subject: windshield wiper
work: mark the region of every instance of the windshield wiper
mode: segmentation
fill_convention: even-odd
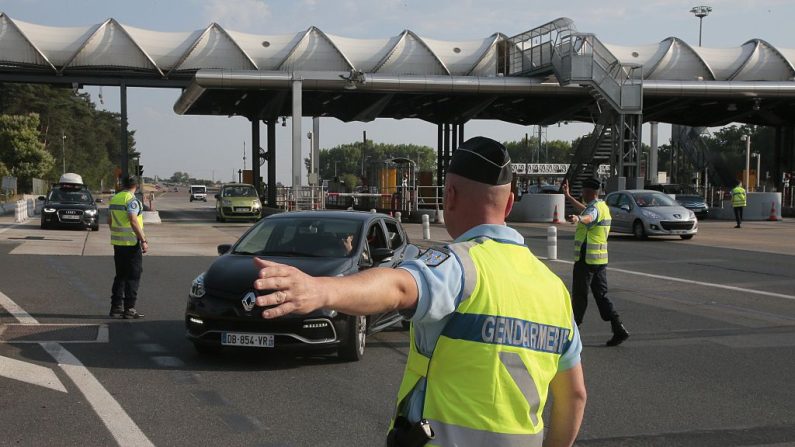
[[[275,256],[298,257],[318,257],[318,255],[309,253],[304,253],[292,251],[263,251],[258,254],[265,256]]]
[[[230,254],[247,255],[257,255],[260,253],[258,252],[239,251],[234,251]]]

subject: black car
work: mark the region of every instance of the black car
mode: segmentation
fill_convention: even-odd
[[[698,219],[703,219],[709,216],[709,208],[703,196],[695,194],[677,194],[674,199],[684,207],[694,212]]]
[[[218,246],[219,257],[193,281],[189,295],[185,317],[188,338],[200,353],[214,352],[225,346],[250,347],[337,352],[345,360],[358,361],[364,353],[366,336],[402,321],[402,316],[396,311],[364,317],[350,316],[328,308],[305,315],[289,315],[266,321],[261,315],[264,309],[255,304],[257,293],[252,287],[258,272],[252,260],[256,257],[294,266],[313,276],[343,276],[374,267],[394,267],[403,260],[417,258],[419,249],[410,243],[404,230],[398,221],[384,214],[349,211],[300,211],[271,215],[252,227],[233,245]]]
[[[98,212],[96,203],[89,190],[82,185],[74,184],[55,184],[47,196],[39,196],[38,200],[44,201],[41,216],[40,228],[45,229],[53,227],[86,229],[99,231]]]

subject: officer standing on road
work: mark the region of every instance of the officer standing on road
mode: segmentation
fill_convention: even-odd
[[[446,177],[444,194],[446,229],[455,242],[425,251],[419,259],[403,262],[398,269],[374,268],[347,277],[311,277],[294,268],[258,259],[254,263],[261,269],[253,287],[272,292],[257,298],[257,306],[277,306],[263,311],[263,317],[268,319],[294,312],[304,314],[322,307],[353,315],[367,315],[401,308],[412,321],[411,340],[406,369],[398,394],[397,412],[386,443],[390,446],[519,446],[571,446],[575,440],[582,420],[586,395],[580,358],[581,344],[565,284],[528,250],[521,235],[504,223],[513,205],[510,158],[504,146],[493,140],[477,136],[465,142],[454,152]],[[546,441],[542,417],[549,390],[554,395]]]
[[[570,194],[568,183],[564,183],[562,187],[565,196],[580,214],[569,215],[566,220],[577,224],[574,245],[574,262],[572,292],[572,300],[575,320],[578,326],[582,324],[588,302],[588,287],[592,291],[602,319],[611,323],[613,337],[606,342],[606,346],[617,346],[627,339],[629,335],[607,295],[608,291],[606,269],[608,261],[608,251],[607,247],[611,221],[610,211],[604,201],[598,199],[600,184],[599,179],[589,178],[582,182],[582,198],[586,205],[579,201]]]
[[[746,191],[743,187],[742,181],[739,181],[737,185],[731,190],[732,205],[736,222],[735,228],[741,228],[741,224],[743,219],[743,211],[746,204]]]
[[[127,177],[122,180],[124,190],[114,195],[110,203],[108,221],[111,234],[111,243],[114,249],[115,277],[113,282],[112,291],[110,316],[131,319],[144,318],[143,314],[138,313],[135,308],[137,297],[137,292],[142,272],[142,253],[148,252],[148,244],[143,230],[142,205],[135,196],[138,185],[134,177]]]

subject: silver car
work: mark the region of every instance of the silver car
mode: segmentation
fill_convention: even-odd
[[[698,222],[694,213],[681,205],[669,196],[660,192],[649,190],[625,190],[611,193],[606,196],[605,200],[610,209],[612,220],[611,231],[632,234],[638,239],[644,239],[648,236],[678,236],[686,240],[691,239],[698,231]]]

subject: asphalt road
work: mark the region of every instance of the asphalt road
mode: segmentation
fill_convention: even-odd
[[[212,201],[188,203],[186,194],[169,193],[158,202],[164,224],[148,228],[153,252],[146,256],[138,308],[147,318],[136,321],[106,319],[113,270],[105,227],[99,233],[38,229],[36,223],[11,227],[4,217],[0,222],[0,340],[5,340],[18,322],[105,325],[108,339],[97,343],[0,343],[0,445],[153,445],[382,446],[408,349],[408,333],[398,328],[370,337],[363,361],[349,364],[324,356],[295,357],[256,350],[231,351],[216,358],[199,357],[184,338],[183,311],[190,281],[211,263],[215,244],[233,240],[251,224],[220,224],[214,221]],[[593,303],[581,329],[585,346],[583,356],[589,400],[578,446],[650,445],[688,446],[795,445],[795,354],[795,255],[732,249],[730,243],[709,245],[676,240],[637,241],[619,236],[610,238],[610,294],[633,337],[618,349],[601,347],[610,334],[608,324],[600,321]],[[570,284],[571,232],[560,231],[559,261],[548,261],[548,266]],[[545,228],[519,226],[534,254],[546,254]],[[69,339],[63,328],[44,335],[38,341]],[[767,237],[777,238],[775,227]]]

